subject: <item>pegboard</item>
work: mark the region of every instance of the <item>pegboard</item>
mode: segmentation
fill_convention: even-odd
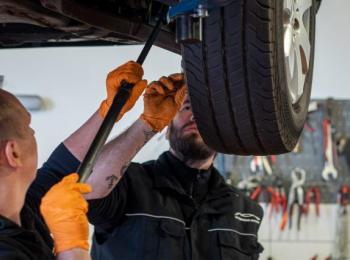
[[[270,164],[274,175],[263,179],[273,182],[276,176],[280,176],[287,191],[291,183],[291,171],[297,167],[306,170],[306,177],[305,188],[312,186],[318,186],[321,191],[321,203],[335,203],[337,200],[337,192],[342,184],[350,184],[350,169],[349,165],[350,161],[350,146],[349,142],[339,143],[339,139],[343,141],[350,137],[350,100],[337,100],[330,99],[326,100],[314,100],[317,104],[317,110],[309,113],[307,121],[299,141],[300,146],[300,150],[286,154],[275,156],[275,164]],[[216,161],[216,165],[222,173],[232,185],[237,185],[241,180],[249,178],[251,176],[267,176],[265,171],[252,172],[250,166],[253,156],[219,155]],[[338,176],[336,180],[324,181],[321,174],[325,164],[324,149],[323,120],[328,117],[332,124],[332,138],[336,148],[341,148],[342,152],[334,152],[334,164],[338,171]]]

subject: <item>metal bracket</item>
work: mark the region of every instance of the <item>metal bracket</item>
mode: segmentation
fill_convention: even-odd
[[[194,17],[199,17],[203,18],[208,16],[208,1],[206,0],[183,0],[174,6],[170,7],[168,14],[168,21],[172,21],[174,20],[180,15],[188,14]]]
[[[203,18],[208,17],[207,0],[183,0],[174,6],[170,7],[167,17],[168,22],[176,20],[176,43],[196,43],[202,41],[202,28]]]
[[[203,19],[209,16],[209,10],[221,7],[228,4],[233,0],[184,0],[169,8],[167,17],[167,21],[170,22],[176,20],[176,43],[196,43],[202,41],[202,35]]]

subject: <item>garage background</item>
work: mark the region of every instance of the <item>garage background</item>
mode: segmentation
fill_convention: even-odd
[[[108,72],[117,66],[131,59],[136,59],[143,46],[111,46],[107,47],[71,47],[49,48],[13,49],[0,50],[0,75],[5,75],[3,88],[16,94],[38,95],[44,98],[45,104],[44,110],[32,113],[32,127],[35,129],[39,148],[39,166],[43,163],[56,146],[85,121],[98,107],[100,102],[105,96],[105,78]],[[324,0],[317,17],[316,50],[312,98],[320,99],[330,97],[342,99],[350,99],[350,92],[348,75],[350,71],[350,54],[349,50],[350,38],[349,26],[350,22],[350,0]],[[260,259],[265,259],[271,255],[276,259],[290,260],[309,259],[317,253],[322,260],[331,253],[332,242],[334,233],[334,220],[336,213],[336,205],[321,205],[321,217],[317,219],[315,214],[310,214],[301,231],[293,230],[281,234],[275,226],[279,225],[266,217],[260,231],[260,238],[266,250]],[[145,77],[151,81],[165,75],[180,71],[181,67],[181,58],[173,53],[154,47],[144,63]],[[140,162],[154,158],[168,147],[164,139],[164,132],[156,136],[134,159]],[[118,134],[131,124],[142,113],[142,101],[140,101],[131,112],[120,121],[112,135]]]

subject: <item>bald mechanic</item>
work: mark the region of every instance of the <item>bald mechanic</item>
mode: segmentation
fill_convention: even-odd
[[[55,240],[56,259],[53,253],[50,233],[40,216],[39,209],[41,197],[37,196],[41,191],[27,193],[28,188],[35,178],[37,163],[37,148],[34,133],[30,126],[30,115],[14,96],[0,88],[0,260],[20,260],[61,259],[90,259],[88,252],[88,224],[86,216],[87,205],[81,193],[92,191],[88,184],[76,184],[77,176],[71,175],[65,177],[63,181],[57,184],[44,196],[42,206],[43,214],[50,228]]]
[[[15,97],[4,90],[0,90],[0,205],[0,260],[13,260],[70,259],[78,260],[83,259],[90,259],[88,252],[89,247],[88,238],[88,223],[86,215],[89,206],[82,195],[92,191],[88,184],[77,184],[78,177],[77,173],[64,172],[65,168],[72,168],[64,154],[60,154],[58,149],[54,154],[35,175],[37,164],[37,148],[34,133],[30,126],[30,115]],[[146,81],[139,80],[144,71],[138,65],[135,71],[134,64],[130,63],[113,71],[108,78],[108,99],[103,102],[100,110],[101,116],[105,115],[118,88],[120,79],[125,79],[137,83],[132,92],[131,98],[122,110],[123,114],[132,107],[147,85]],[[81,145],[75,141],[84,140],[78,133],[87,134],[90,142],[98,129],[95,128],[83,128],[89,131],[79,131],[72,137],[67,140],[71,142],[70,148],[75,149]],[[98,120],[94,122],[93,126],[99,125],[103,119],[97,115]]]
[[[92,259],[151,260],[182,260],[257,259],[262,249],[256,238],[263,214],[259,206],[234,188],[228,186],[213,165],[215,152],[205,145],[199,133],[193,117],[190,102],[187,95],[183,104],[185,84],[181,74],[175,74],[151,83],[146,89],[144,97],[144,110],[140,117],[122,134],[106,145],[88,181],[94,191],[84,196],[89,200],[89,221],[96,226],[92,251]],[[56,149],[38,177],[43,187],[61,177],[62,172],[69,173],[74,172],[85,155],[96,129],[101,123],[101,119],[114,96],[109,94],[107,99],[101,105],[100,110],[96,113],[75,133]],[[157,133],[169,125],[167,135],[171,148],[156,160],[140,164],[130,162],[137,152]],[[129,63],[110,73],[107,79],[107,93],[118,91],[121,80],[142,84],[142,68],[135,63]],[[131,108],[139,94],[132,94],[126,109]],[[60,167],[61,171],[53,170]]]
[[[87,184],[77,184],[78,175],[63,170],[77,167],[77,161],[63,145],[57,149],[35,176],[37,164],[37,150],[34,132],[30,126],[30,115],[14,96],[4,90],[0,90],[0,205],[0,259],[4,260],[55,259],[89,259],[88,226],[86,214],[88,206],[82,195],[91,192],[91,187]],[[88,147],[89,143],[77,143],[83,141],[91,142],[109,108],[122,80],[126,80],[135,85],[130,98],[124,107],[119,118],[131,108],[147,86],[147,81],[141,80],[143,73],[142,68],[134,62],[130,62],[109,73],[107,80],[108,92],[108,98],[102,102],[99,112],[95,114],[87,124],[66,140],[70,149],[77,151],[82,151]],[[175,114],[183,100],[185,89],[172,89],[170,94],[172,102],[176,104]],[[150,95],[154,95],[158,90],[152,88],[145,91]],[[144,113],[145,120],[151,114]],[[54,240],[50,237],[50,232]]]

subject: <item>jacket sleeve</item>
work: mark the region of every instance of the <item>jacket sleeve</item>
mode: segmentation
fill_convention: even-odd
[[[58,182],[65,176],[71,173],[76,171],[79,166],[80,162],[73,156],[63,143],[56,148],[49,158],[37,172],[36,178],[30,187],[27,193],[26,202],[35,212],[39,212],[39,208],[41,199],[52,186]]]
[[[94,200],[89,200],[89,207],[88,216],[90,223],[96,227],[95,231],[108,232],[112,231],[117,224],[121,219],[124,216],[127,205],[128,199],[128,193],[130,189],[130,182],[131,176],[135,174],[135,167],[138,168],[138,164],[134,163],[131,163],[125,173],[123,177],[120,181],[110,193],[110,194],[103,198]]]
[[[245,200],[246,210],[260,219],[258,225],[249,225],[249,231],[255,234],[256,234],[257,239],[256,243],[254,247],[255,249],[255,253],[251,256],[251,260],[258,260],[260,256],[260,255],[264,250],[264,248],[258,240],[258,232],[260,228],[262,220],[264,216],[264,212],[262,207],[256,202],[251,200],[249,197],[245,197]]]

